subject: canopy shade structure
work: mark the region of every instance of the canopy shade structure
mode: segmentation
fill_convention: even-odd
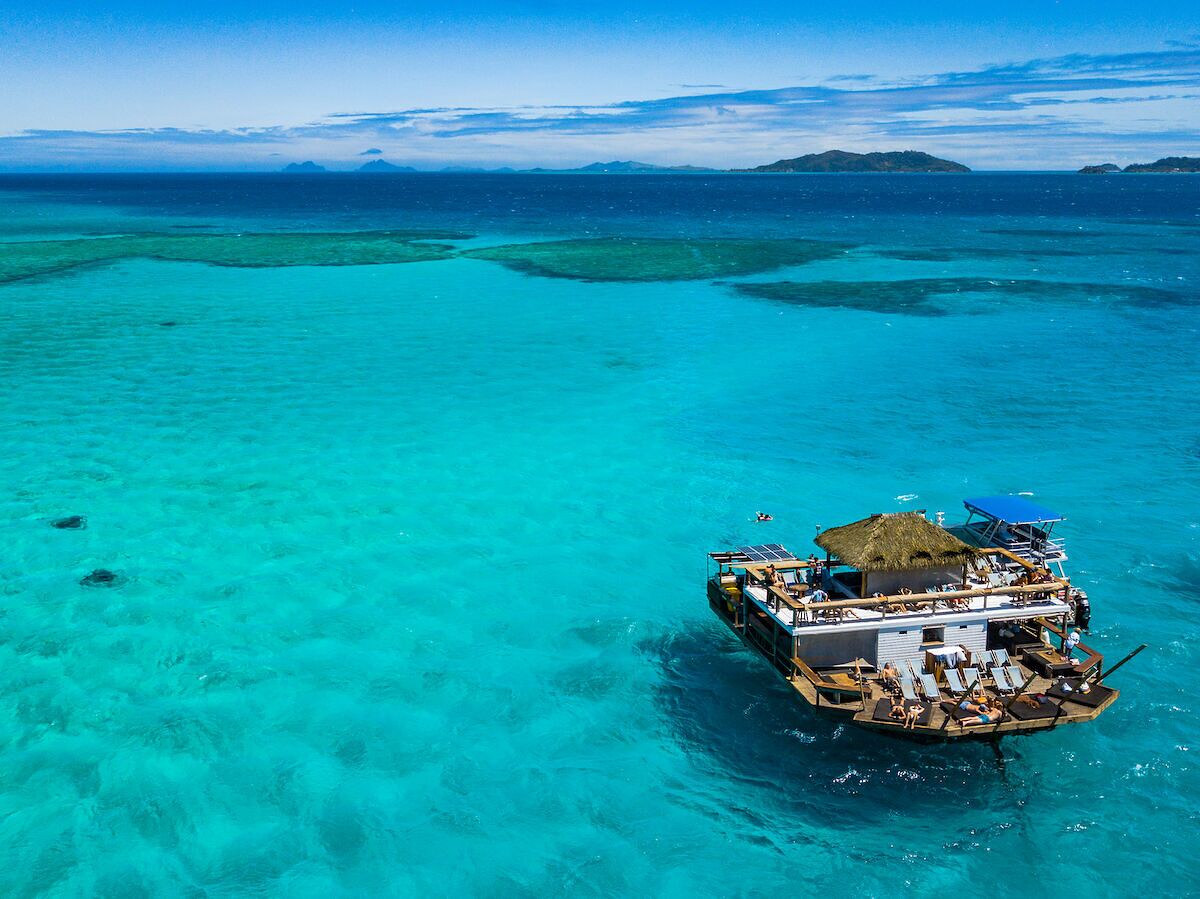
[[[991,519],[1014,525],[1045,524],[1064,520],[1064,516],[1044,507],[1018,496],[1003,496],[983,497],[964,500],[964,505],[968,511],[979,514]]]
[[[861,571],[898,571],[937,568],[966,564],[978,554],[978,550],[961,541],[916,511],[891,514],[877,514],[852,523],[824,531],[815,538],[816,544],[847,564]]]

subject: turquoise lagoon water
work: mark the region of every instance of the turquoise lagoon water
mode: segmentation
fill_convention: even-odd
[[[695,895],[888,895],[1053,888],[1099,896],[1192,893],[1197,836],[1200,525],[1199,181],[1181,177],[995,176],[632,178],[399,176],[393,179],[208,177],[10,178],[0,181],[0,241],[36,244],[0,288],[0,586],[0,894],[16,896]],[[707,550],[767,539],[807,553],[813,528],[900,508],[958,511],[963,496],[1023,491],[1066,513],[1073,571],[1093,596],[1095,642],[1115,658],[1144,641],[1152,647],[1114,676],[1123,700],[1094,724],[1004,743],[1003,769],[986,746],[914,747],[841,727],[811,714],[710,615],[703,590]],[[441,251],[422,262],[323,266],[346,249],[335,232],[383,230]],[[327,234],[290,246],[285,266],[259,248],[231,261],[196,234]],[[115,235],[178,239],[166,261],[132,241],[97,262],[71,263],[95,248],[49,243]],[[790,265],[767,240],[816,240],[810,260]],[[531,268],[518,243],[570,241]],[[78,584],[96,567],[120,575],[108,588]],[[86,530],[54,530],[50,520],[85,514]],[[618,265],[594,254],[638,240]],[[511,263],[471,252],[503,245]]]

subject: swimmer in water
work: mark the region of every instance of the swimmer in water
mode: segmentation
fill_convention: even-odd
[[[758,522],[768,522],[773,520],[773,516],[760,511],[756,513],[756,517]]]

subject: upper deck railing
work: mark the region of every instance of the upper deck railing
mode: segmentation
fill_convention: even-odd
[[[781,610],[788,609],[793,627],[843,623],[850,614],[850,620],[861,620],[852,614],[852,610],[870,610],[885,618],[890,616],[947,615],[971,611],[987,611],[994,607],[997,599],[1006,604],[1036,606],[1050,603],[1059,598],[1066,602],[1070,582],[1039,569],[1027,559],[1006,547],[992,547],[982,551],[986,555],[997,555],[1017,564],[1039,578],[1033,583],[982,584],[957,588],[948,585],[937,592],[907,593],[815,601],[795,596],[784,586],[767,584],[764,579],[766,563],[732,562],[731,567],[745,568],[747,584],[765,590],[767,609],[787,625]],[[789,560],[772,563],[777,570],[812,568],[812,562],[804,560]],[[816,563],[828,579],[821,583],[827,587],[832,579],[828,569],[843,564],[833,559],[828,563]],[[972,602],[982,598],[982,609]]]

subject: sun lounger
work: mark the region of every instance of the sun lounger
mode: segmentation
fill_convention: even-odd
[[[925,673],[922,662],[910,660],[907,663],[908,670],[911,672],[913,678],[919,680]]]
[[[1009,654],[1005,649],[992,650],[993,659],[994,658],[997,665],[1006,667],[1010,665],[1011,661]]]
[[[1000,692],[1006,694],[1014,692],[1015,689],[1004,668],[998,666],[990,668],[990,671],[993,681]]]
[[[968,690],[974,689],[980,683],[980,674],[977,668],[971,667],[963,669],[963,676]]]
[[[986,671],[996,664],[992,652],[988,650],[982,650],[972,655],[972,661],[979,667]]]
[[[916,702],[920,700],[914,688],[914,682],[911,677],[903,676],[899,680],[902,694],[905,699]]]
[[[1024,688],[1026,681],[1022,671],[1017,665],[1007,665],[1004,669],[1016,690],[1020,690]]]
[[[885,698],[878,701],[872,716],[874,721],[883,722],[889,722],[900,726],[903,722],[890,716],[892,703],[890,699]],[[926,702],[916,701],[921,708],[921,712],[914,723],[919,726],[928,726],[933,706]],[[906,711],[913,703],[904,703]]]
[[[940,694],[939,689],[933,675],[927,674],[923,674],[917,679],[923,692],[927,698],[936,702],[940,699]]]
[[[948,667],[943,672],[948,684],[951,693],[956,696],[960,696],[966,693],[968,688],[964,682],[960,673],[957,669]]]

